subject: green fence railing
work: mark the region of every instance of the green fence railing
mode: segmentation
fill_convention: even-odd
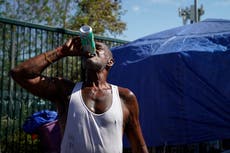
[[[30,94],[16,84],[9,76],[8,71],[23,61],[43,52],[54,49],[65,42],[69,37],[79,35],[79,33],[74,31],[58,28],[46,26],[38,25],[0,17],[0,71],[1,69],[0,78],[0,149],[0,153],[24,153],[39,152],[38,140],[32,140],[31,137],[23,132],[22,127],[23,123],[27,117],[36,112],[43,109],[55,110],[54,106],[50,103],[45,101]],[[81,63],[79,59],[71,57],[68,57],[53,64],[44,72],[46,75],[55,76],[61,76],[77,81],[81,80]],[[127,43],[127,41],[97,36],[95,36],[95,40],[103,42],[110,47],[117,46]]]

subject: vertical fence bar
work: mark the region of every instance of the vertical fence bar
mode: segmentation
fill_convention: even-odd
[[[19,142],[17,143],[17,147],[16,151],[17,149],[19,153],[20,153],[21,147],[20,148],[20,143],[22,139],[21,138],[21,114],[22,104],[20,99],[19,96],[20,95],[18,90],[21,88],[18,88],[18,86],[15,87],[17,87],[16,89],[16,99],[18,100],[16,100],[19,106],[17,120],[18,118],[18,140]],[[17,48],[16,51],[16,64],[19,64],[19,54],[20,56],[19,52],[20,54],[19,50],[20,52],[19,45],[19,37],[20,27],[17,26],[16,35],[16,45],[17,43],[16,48]]]
[[[12,148],[12,152],[14,152],[15,148],[15,127],[16,129],[15,125],[16,115],[15,117],[16,113],[16,106],[17,108],[15,101],[14,103],[15,99],[16,96],[14,95],[16,94],[15,89],[15,85],[13,79],[9,77],[10,81],[10,101],[12,102],[10,102],[12,106],[11,108],[12,114],[11,118],[13,123],[12,124],[11,137],[12,141],[11,139],[12,145],[10,147]],[[11,26],[11,38],[10,53],[11,51],[10,58],[10,65],[11,65],[9,70],[8,71],[10,71],[10,69],[14,68],[15,66],[16,51],[15,36],[15,31],[16,27],[15,26]]]
[[[51,49],[53,49],[54,43],[54,32],[51,32]],[[53,71],[53,72],[52,76],[55,77],[56,77],[56,72],[54,70],[55,65],[53,64],[52,63],[51,68]]]
[[[2,67],[1,72],[2,70],[1,75],[1,96],[0,111],[0,118],[1,116],[0,120],[1,118],[0,125],[0,152],[2,152],[3,141],[4,133],[2,125],[3,119],[3,111],[2,111],[4,107],[4,92],[5,92],[3,88],[4,87],[3,83],[4,83],[3,77],[4,79],[4,74],[5,58],[5,33],[6,25],[4,24],[2,24],[2,32],[1,30],[2,35],[1,36],[2,40],[1,45],[2,43],[2,52],[0,52],[1,56],[0,56],[2,60],[1,61],[1,69]]]
[[[56,34],[54,36],[55,40],[54,38],[55,41],[53,43],[52,49],[56,48],[56,47],[59,42],[58,41],[59,39],[58,38],[59,36],[57,32],[53,33]],[[59,69],[59,65],[61,65],[61,60],[58,60],[56,63],[56,68],[54,69],[58,70]],[[56,77],[60,76],[61,72],[60,71],[56,71]],[[61,71],[62,71],[62,70],[61,69]]]
[[[25,61],[27,55],[27,59],[28,57],[29,59],[28,55],[29,56],[27,52],[26,54],[26,50],[25,43],[24,43],[26,39],[25,36],[26,38],[25,34],[26,36],[26,29],[25,27],[21,27],[21,53],[22,56],[21,57],[22,62]],[[22,110],[22,114],[24,111],[24,113],[26,112],[27,117],[30,113],[29,111],[30,105],[29,107],[30,101],[29,95],[30,96],[28,92],[24,93],[26,91],[22,90],[23,100],[23,104],[25,105],[25,109]],[[23,136],[25,141],[25,145],[23,149],[25,152],[29,152],[28,149],[29,142],[28,139],[27,135],[24,134]],[[29,39],[29,44],[31,41],[29,37]],[[29,53],[30,55],[30,51],[29,49]],[[23,117],[22,119],[24,119]]]
[[[27,93],[26,93],[25,104],[27,112],[26,110],[26,116],[29,116],[30,112],[29,111],[30,105],[31,107],[30,95]],[[32,43],[31,45],[32,37],[32,30],[33,29],[29,28],[29,41],[28,46],[29,44],[28,49],[28,57],[32,56],[31,55],[31,49]],[[28,147],[27,147],[29,143],[28,138],[26,135],[24,137],[26,141],[25,144],[26,144],[25,151],[26,152],[28,152]],[[25,56],[24,49],[22,53],[23,57],[23,60],[25,60]]]
[[[6,139],[7,143],[9,141],[10,142],[9,138],[11,133],[10,131],[11,131],[12,126],[10,126],[11,122],[11,101],[12,103],[11,98],[11,85],[10,81],[11,82],[10,78],[7,78],[7,88],[8,94],[7,98],[8,102],[6,110],[7,110],[7,122],[6,124],[8,128],[6,128]],[[5,71],[9,70],[7,68],[9,67],[10,63],[9,64],[10,58],[10,54],[9,50],[10,46],[8,46],[7,53],[8,53],[6,57],[8,57],[5,69],[7,70]],[[12,34],[10,30],[10,28],[8,29],[10,34],[8,40],[8,44],[10,43],[9,40],[11,40],[11,36]],[[8,147],[10,149],[9,145],[11,144],[9,143],[6,144],[6,150],[8,150]],[[12,26],[11,24],[10,27]]]

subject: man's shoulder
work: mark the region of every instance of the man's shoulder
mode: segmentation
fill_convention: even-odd
[[[137,99],[135,95],[130,89],[121,87],[118,87],[119,93],[120,98],[123,104],[122,107],[123,105],[123,113],[127,115],[125,116],[129,118],[131,114],[137,114],[139,110],[138,103]]]
[[[119,95],[122,100],[126,103],[128,102],[128,103],[136,101],[136,96],[135,95],[130,89],[118,86]]]

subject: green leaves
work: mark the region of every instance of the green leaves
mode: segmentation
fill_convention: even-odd
[[[41,24],[74,30],[78,30],[81,26],[85,24],[89,25],[93,28],[93,32],[96,34],[105,36],[110,34],[115,36],[121,34],[126,28],[126,23],[120,20],[121,16],[125,14],[125,10],[122,10],[121,1],[113,0],[64,0],[66,1],[59,0],[55,0],[51,1],[47,0],[6,0],[0,2],[0,16],[12,18],[37,24]]]

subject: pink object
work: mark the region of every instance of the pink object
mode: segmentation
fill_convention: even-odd
[[[60,152],[61,138],[62,140],[60,128],[58,121],[59,120],[55,120],[55,121],[45,124],[40,127],[39,127],[37,131],[40,139],[42,150],[44,152],[50,153],[50,152],[54,153],[58,153]]]

